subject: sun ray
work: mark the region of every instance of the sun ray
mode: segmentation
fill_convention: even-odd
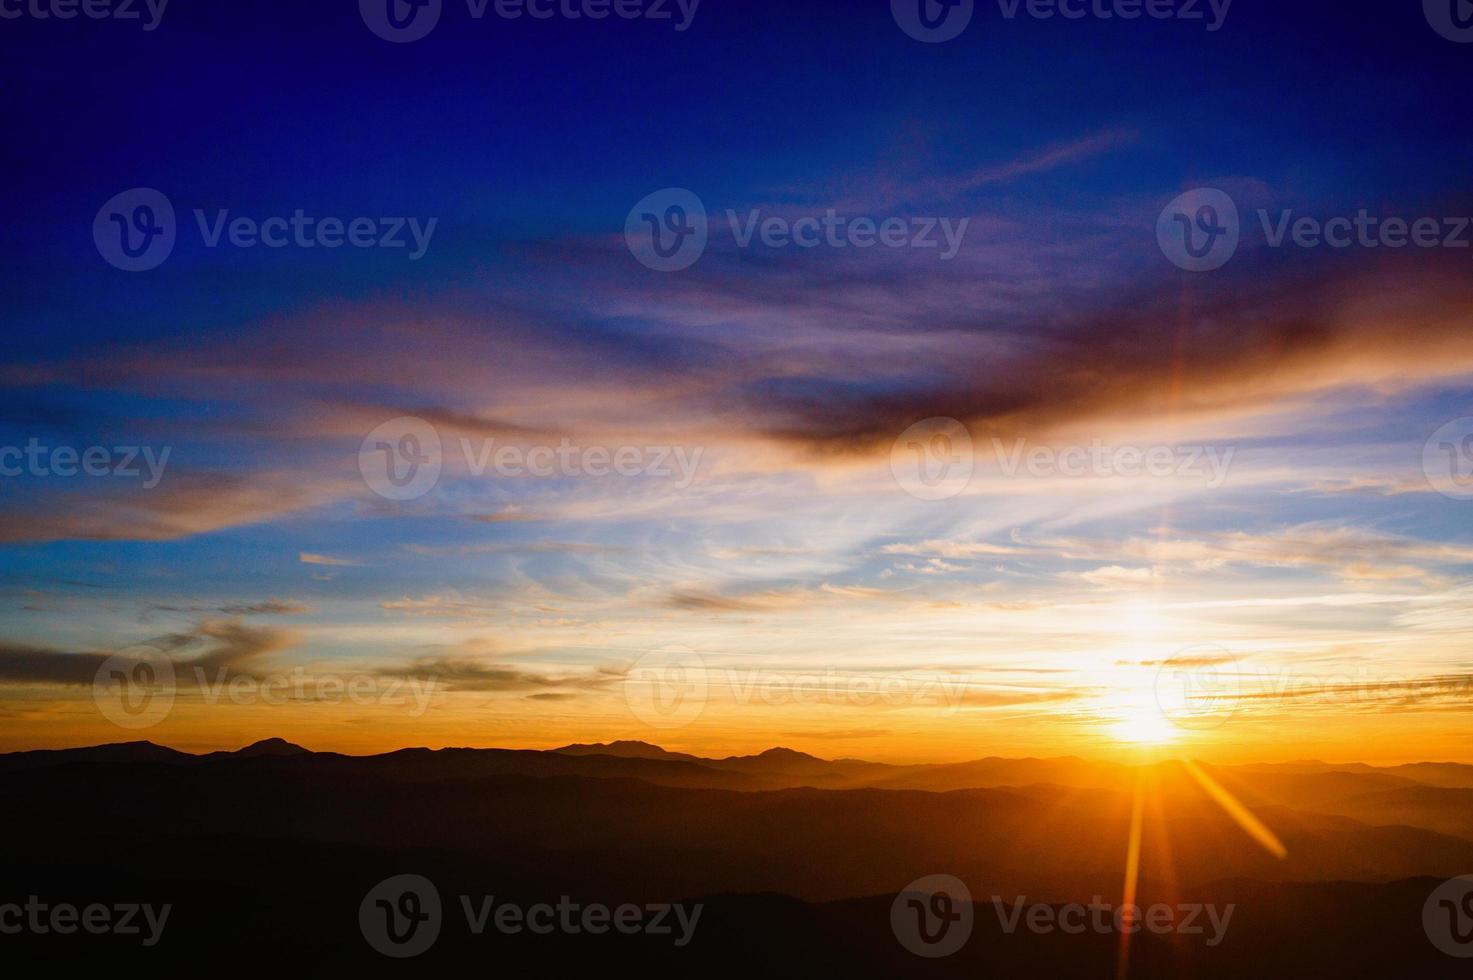
[[[1133,788],[1132,811],[1123,890],[1122,907],[1129,908],[1136,903],[1139,876],[1144,810],[1144,797],[1141,774],[1137,773]],[[1131,920],[1124,920],[1122,924],[1117,962],[1117,980],[1126,980],[1128,975],[1130,938],[1132,931]]]
[[[1198,783],[1228,814],[1238,825],[1267,851],[1280,860],[1287,858],[1288,850],[1277,836],[1230,792],[1193,761],[1184,759],[1182,764]]]

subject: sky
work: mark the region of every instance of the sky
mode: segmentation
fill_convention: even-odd
[[[1472,762],[1473,378],[1466,92],[1473,46],[1436,2],[1161,4],[1168,17],[1123,17],[1129,2],[1022,6],[993,1],[925,11],[971,19],[942,41],[903,2],[622,2],[628,17],[572,17],[584,0],[513,18],[464,0],[392,9],[399,30],[376,2],[138,6],[139,19],[46,16],[47,1],[0,1],[4,206],[0,246],[0,751],[145,738],[184,749],[233,748],[270,735],[342,752],[453,745],[531,748],[628,738],[719,756],[783,745],[828,757],[940,762],[1001,754]]]

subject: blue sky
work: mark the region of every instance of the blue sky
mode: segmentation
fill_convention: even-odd
[[[726,669],[947,676],[971,692],[956,710],[721,702],[664,741],[738,751],[780,740],[826,754],[929,758],[1100,746],[1158,678],[1152,665],[1205,643],[1228,652],[1240,687],[1289,671],[1332,688],[1369,671],[1408,683],[1466,672],[1467,501],[1436,492],[1423,469],[1432,432],[1472,413],[1467,384],[1468,248],[1270,248],[1257,214],[1456,219],[1469,209],[1463,101],[1471,48],[1438,37],[1414,2],[1370,12],[1327,3],[1233,2],[1219,31],[1191,21],[1010,20],[986,3],[958,39],[926,45],[903,34],[885,3],[701,3],[687,31],[657,21],[478,20],[449,0],[433,33],[408,45],[374,37],[352,3],[207,7],[175,0],[153,31],[122,22],[3,20],[7,206],[0,228],[0,302],[9,343],[0,370],[0,445],[169,449],[157,487],[126,477],[0,477],[0,743],[96,742],[109,733],[68,660],[153,641],[185,662],[229,648],[232,669],[428,673],[442,678],[444,699],[425,717],[306,704],[268,715],[189,705],[159,735],[203,747],[286,733],[318,745],[527,744],[649,736],[622,686],[632,664],[672,643]],[[1355,718],[1348,731],[1410,737],[1429,754],[1473,758],[1454,699],[1278,699],[1198,738],[1202,752],[1269,754],[1285,739],[1308,752],[1344,753],[1323,719]],[[193,213],[435,222],[421,259],[405,248],[207,247]],[[967,222],[954,260],[920,248],[742,247],[725,214],[799,220],[832,210],[850,218]],[[472,474],[461,447],[489,441],[525,453],[535,446],[681,451],[700,462],[690,477]],[[1092,444],[1233,452],[1224,478],[1003,472],[998,448],[1022,441],[1053,454]],[[1201,186],[1225,191],[1240,212],[1242,244],[1221,270],[1184,273],[1157,246],[1156,221],[1175,196]],[[666,187],[690,189],[711,218],[711,242],[694,267],[664,274],[640,265],[622,234],[635,202]],[[178,242],[164,263],[143,273],[110,266],[91,233],[105,201],[135,187],[158,189],[176,210]],[[444,473],[428,493],[400,502],[375,493],[359,452],[371,431],[405,416],[426,422],[442,443]],[[972,437],[973,478],[953,496],[920,500],[892,471],[892,451],[913,423],[952,418]]]

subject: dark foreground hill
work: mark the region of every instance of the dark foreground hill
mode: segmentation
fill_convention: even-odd
[[[1388,772],[1217,772],[1288,849],[1284,859],[1271,856],[1176,766],[1131,774],[1123,785],[1092,786],[1062,759],[1038,762],[1037,775],[1074,776],[1074,786],[1047,782],[958,790],[753,788],[787,771],[848,780],[895,776],[862,762],[828,763],[786,752],[744,757],[727,766],[639,749],[613,756],[582,748],[560,753],[413,750],[357,759],[273,742],[241,752],[194,756],[146,745],[0,757],[0,831],[8,845],[0,904],[39,900],[77,904],[170,903],[171,917],[159,943],[146,948],[122,935],[0,934],[0,947],[24,958],[101,957],[108,961],[330,964],[387,963],[365,940],[358,913],[371,888],[391,876],[414,874],[433,881],[443,904],[440,936],[415,964],[466,965],[523,975],[567,976],[595,969],[647,969],[651,975],[905,976],[1114,975],[1119,932],[1004,931],[992,898],[1035,905],[1120,903],[1135,791],[1143,798],[1140,903],[1234,905],[1234,918],[1217,944],[1183,934],[1134,936],[1131,976],[1451,976],[1467,964],[1437,952],[1422,926],[1423,906],[1435,885],[1473,870],[1473,842],[1412,825],[1378,825],[1280,802],[1465,792],[1413,783]],[[700,903],[704,908],[687,944],[649,935],[472,933],[461,896],[473,911],[486,896],[523,906],[560,900],[608,906]],[[932,961],[906,952],[891,926],[891,903],[911,882],[940,873],[965,881],[975,901],[973,937],[954,955]],[[1025,780],[1031,760],[989,761],[979,767]]]

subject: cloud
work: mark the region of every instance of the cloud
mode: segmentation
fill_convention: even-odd
[[[1102,542],[1079,539],[1040,539],[1030,542],[1035,547],[1052,549],[1063,558],[1080,559],[1112,557],[1148,561],[1158,565],[1184,565],[1205,571],[1231,565],[1278,568],[1318,567],[1330,569],[1350,580],[1435,579],[1422,565],[1445,566],[1473,565],[1473,546],[1439,543],[1375,533],[1355,527],[1310,523],[1268,533],[1224,532],[1204,537],[1132,538],[1117,542]],[[1107,576],[1124,582],[1130,577],[1142,578],[1139,568],[1126,578],[1106,570]],[[1077,576],[1088,580],[1089,572]]]
[[[299,561],[305,564],[321,566],[342,567],[362,567],[364,563],[356,560],[332,557],[326,555],[304,552],[300,552]]]
[[[0,643],[0,681],[15,683],[45,683],[67,685],[91,685],[98,671],[108,658],[109,654],[84,652],[66,652],[40,647]]]
[[[272,627],[260,627],[248,625],[238,620],[206,620],[189,632],[171,635],[166,641],[176,650],[203,644],[207,648],[205,652],[186,661],[182,666],[209,672],[232,672],[265,655],[287,648],[297,641],[296,633]]]
[[[543,673],[467,657],[432,656],[418,658],[399,666],[380,668],[380,676],[429,678],[449,691],[470,692],[534,692],[528,696],[536,697],[540,694],[560,694],[570,698],[578,692],[603,688],[622,680],[623,671],[609,667],[557,674]]]
[[[313,607],[300,601],[285,599],[267,599],[262,601],[229,603],[213,606],[183,606],[171,604],[152,604],[145,611],[145,617],[154,612],[197,613],[217,613],[229,616],[240,616],[263,615],[278,616],[307,614],[314,611]]]
[[[1077,579],[1103,588],[1116,589],[1127,589],[1148,587],[1159,583],[1162,577],[1158,569],[1152,568],[1128,568],[1116,565],[1097,568],[1084,572],[1063,572],[1063,577]]]
[[[171,470],[167,479],[154,488],[105,486],[90,492],[48,489],[44,495],[0,509],[0,543],[39,542],[62,540],[137,541],[166,541],[229,528],[268,521],[316,507],[342,495],[348,485],[342,481],[306,478],[301,474],[267,473],[177,473]]]
[[[1026,550],[1018,547],[999,545],[982,542],[973,542],[933,539],[912,543],[897,543],[884,546],[880,550],[882,554],[925,556],[931,555],[953,559],[990,558],[1000,556],[1024,554]]]
[[[1398,264],[1346,274],[1325,270],[1319,278],[1268,277],[1258,284],[1226,278],[1196,285],[1198,314],[1182,309],[1179,289],[1144,290],[1126,305],[1006,329],[977,322],[952,328],[946,364],[924,362],[913,384],[895,376],[891,385],[858,385],[839,375],[749,386],[752,423],[772,437],[827,451],[884,451],[910,424],[932,417],[958,418],[977,438],[1043,435],[1068,425],[1107,418],[1148,418],[1165,413],[1184,419],[1260,410],[1308,395],[1358,386],[1404,389],[1473,373],[1473,351],[1466,343],[1466,319],[1473,306],[1473,287],[1465,279]]]
[[[233,677],[257,658],[289,647],[296,639],[294,634],[276,629],[251,627],[236,621],[207,621],[188,631],[167,635],[141,645],[153,647],[175,661],[177,683],[188,685],[206,674],[222,672]],[[114,653],[94,651],[66,651],[31,645],[0,643],[0,682],[53,684],[71,686],[92,684],[97,672]],[[200,652],[182,659],[178,655],[198,648]]]

